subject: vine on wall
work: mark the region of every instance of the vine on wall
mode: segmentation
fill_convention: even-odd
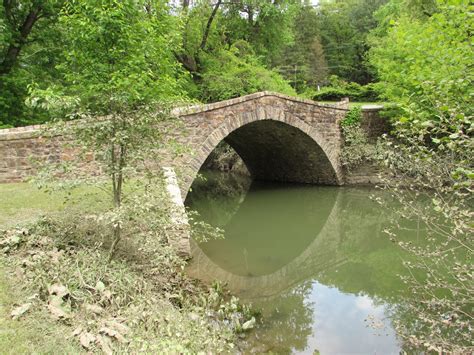
[[[350,170],[364,163],[373,162],[376,156],[376,145],[369,142],[367,134],[361,127],[362,111],[360,107],[353,107],[348,112],[345,117],[341,122],[341,126],[344,139],[344,143],[341,157],[343,166],[347,169]]]

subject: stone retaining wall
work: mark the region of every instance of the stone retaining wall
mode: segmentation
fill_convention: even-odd
[[[32,176],[37,172],[37,166],[34,161],[46,163],[68,158],[61,148],[63,140],[59,137],[52,137],[46,138],[39,136],[39,126],[30,126],[21,128],[2,130],[0,132],[0,182],[18,182],[23,181]]]
[[[389,132],[391,128],[389,121],[385,118],[381,117],[380,112],[383,106],[375,105],[369,106],[362,106],[362,110],[361,127],[372,141],[375,140],[382,135]]]
[[[363,106],[362,109],[361,127],[367,135],[370,142],[374,143],[378,138],[384,134],[389,133],[391,128],[390,124],[387,120],[380,116],[380,111],[384,106],[372,105],[370,106]],[[375,185],[381,183],[380,174],[383,172],[380,167],[370,163],[362,163],[361,165],[355,168],[351,168],[350,170],[344,169],[345,185]]]

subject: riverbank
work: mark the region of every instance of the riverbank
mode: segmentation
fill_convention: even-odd
[[[154,241],[124,237],[112,262],[108,263],[108,245],[100,228],[84,212],[101,209],[86,187],[75,193],[76,208],[72,209],[62,204],[63,198],[60,193],[46,194],[27,184],[0,184],[0,218],[1,267],[0,272],[1,326],[0,348],[9,349],[9,353],[72,353],[101,351],[108,353],[119,351],[128,352],[231,352],[238,335],[251,326],[252,314],[218,284],[208,287],[187,277],[183,271],[184,263],[163,240]],[[20,228],[13,226],[28,219]]]

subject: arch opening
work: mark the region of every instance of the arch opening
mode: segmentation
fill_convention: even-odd
[[[254,180],[327,185],[337,185],[336,173],[326,154],[317,142],[311,137],[298,128],[283,122],[271,120],[263,120],[249,123],[233,131],[223,139],[229,144],[242,159],[250,174]]]

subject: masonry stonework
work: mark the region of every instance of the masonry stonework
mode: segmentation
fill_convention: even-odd
[[[348,102],[343,102],[332,105],[324,105],[311,101],[269,92],[262,92],[212,104],[176,109],[172,114],[178,119],[171,123],[164,122],[163,127],[167,132],[167,139],[174,141],[184,148],[180,154],[175,154],[169,149],[162,149],[149,159],[157,162],[160,167],[173,167],[176,172],[183,200],[188,191],[201,166],[212,151],[222,140],[226,140],[243,158],[254,178],[266,180],[340,185],[346,180],[340,162],[342,143],[340,124],[348,109]],[[37,170],[34,161],[44,163],[70,159],[74,152],[64,146],[65,139],[61,137],[42,137],[40,125],[20,128],[0,130],[0,183],[24,181],[35,174]],[[373,122],[377,112],[374,110],[363,114],[369,117],[367,122]],[[90,154],[84,163],[85,170],[93,158]],[[97,167],[91,168],[91,173],[97,173]]]

